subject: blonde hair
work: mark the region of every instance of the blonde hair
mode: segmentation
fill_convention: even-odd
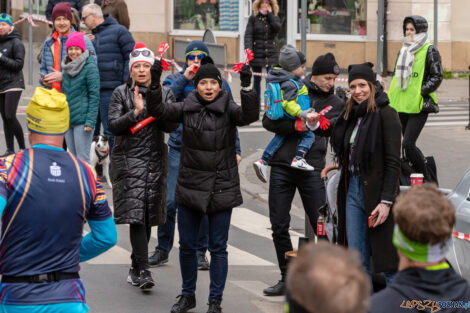
[[[411,189],[401,193],[397,198],[393,211],[395,221],[399,228],[406,237],[415,242],[423,244],[435,244],[444,242],[450,238],[456,221],[455,214],[455,210],[452,204],[437,188],[435,184],[427,183],[422,185],[412,187]]]
[[[292,298],[301,306],[309,312],[348,313],[365,313],[369,307],[370,291],[369,277],[365,272],[359,260],[358,252],[347,250],[340,246],[336,246],[327,242],[323,241],[316,244],[310,243],[303,246],[299,252],[297,258],[293,259],[289,265],[287,277],[287,289]]]
[[[375,112],[376,108],[377,109],[376,105],[375,100],[376,87],[371,82],[367,81],[367,83],[369,86],[370,90],[370,94],[368,99],[367,112],[368,113]],[[354,104],[356,102],[352,99],[352,95],[346,102],[347,108],[344,117],[347,120]]]
[[[279,6],[277,2],[277,0],[269,0],[274,15],[277,16],[279,12]],[[255,0],[253,4],[253,12],[256,17],[259,13],[259,9],[260,5],[263,0]]]

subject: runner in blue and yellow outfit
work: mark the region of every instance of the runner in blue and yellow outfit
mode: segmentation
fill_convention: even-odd
[[[26,112],[31,148],[10,156],[0,161],[0,208],[2,225],[0,247],[0,273],[2,277],[0,288],[0,313],[16,313],[20,312],[37,313],[81,313],[90,310],[85,302],[85,288],[79,276],[79,263],[93,258],[107,250],[115,244],[117,237],[116,228],[103,189],[96,179],[96,175],[88,164],[62,149],[64,134],[69,126],[69,113],[65,95],[53,90],[38,88],[27,108]],[[84,222],[88,222],[91,232],[82,239]]]

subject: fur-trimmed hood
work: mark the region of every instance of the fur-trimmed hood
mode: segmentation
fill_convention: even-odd
[[[277,16],[279,12],[279,6],[277,0],[270,0],[270,2],[272,9],[274,15]],[[263,0],[255,0],[253,4],[253,12],[256,17],[259,13],[259,8],[262,1]]]

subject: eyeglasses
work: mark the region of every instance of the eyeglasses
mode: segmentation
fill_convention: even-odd
[[[93,14],[91,13],[85,16],[83,16],[81,20],[84,22],[85,22],[87,18],[91,15]]]
[[[202,60],[205,56],[205,54],[200,54],[196,55],[190,54],[187,56],[188,60],[193,61],[194,61],[197,56],[198,60]]]
[[[131,52],[131,56],[134,57],[136,57],[140,55],[140,54],[145,57],[147,57],[151,56],[151,51],[149,50],[134,50]]]

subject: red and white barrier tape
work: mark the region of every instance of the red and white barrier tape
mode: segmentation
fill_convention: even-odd
[[[232,81],[232,77],[231,73],[236,73],[234,70],[230,69],[225,69],[226,77],[227,81],[230,82]],[[267,73],[252,72],[252,75],[257,76],[266,77],[267,75]],[[336,78],[336,82],[347,82],[348,80],[348,78]]]
[[[470,235],[468,234],[463,233],[459,232],[453,232],[453,236],[456,238],[461,239],[466,241],[470,241]]]
[[[32,14],[28,14],[24,13],[20,15],[21,19],[13,23],[15,25],[20,23],[26,20],[34,27],[38,27],[38,25],[33,22],[36,21],[37,21],[52,25],[53,23],[50,21],[40,16]]]

